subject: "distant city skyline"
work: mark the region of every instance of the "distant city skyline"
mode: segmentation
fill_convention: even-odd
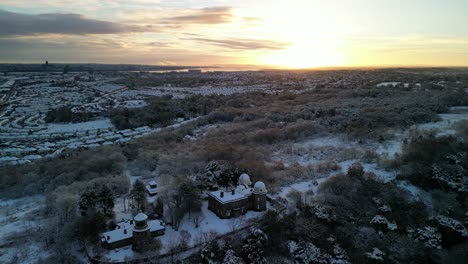
[[[268,1],[182,0],[83,0],[79,1],[63,0],[1,0],[0,5],[0,63],[42,63],[46,61],[65,63],[117,63],[130,64],[210,66],[215,65],[252,65],[285,68],[388,66],[468,66],[468,16],[468,0],[414,0],[410,1],[394,0],[319,1],[315,0]]]

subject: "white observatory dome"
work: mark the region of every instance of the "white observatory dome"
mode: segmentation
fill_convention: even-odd
[[[137,222],[146,221],[148,219],[147,215],[141,212],[139,213],[134,217],[134,221],[139,221]]]
[[[238,185],[242,185],[247,186],[251,185],[251,181],[249,175],[245,173],[241,174],[238,181]]]
[[[259,194],[266,194],[267,192],[266,188],[264,183],[260,181],[259,181],[255,183],[253,192]]]

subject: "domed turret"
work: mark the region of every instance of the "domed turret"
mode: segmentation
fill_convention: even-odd
[[[266,188],[264,183],[260,181],[259,181],[255,183],[253,192],[257,194],[266,194],[267,192]]]
[[[238,181],[238,185],[243,185],[247,187],[247,186],[251,185],[251,181],[249,175],[245,173],[244,173],[242,174],[241,174]]]
[[[143,231],[147,229],[148,227],[147,221],[148,217],[147,215],[141,212],[136,215],[135,216],[133,220],[134,220],[134,231],[138,232],[143,230]]]
[[[148,216],[147,218],[147,215],[141,212],[139,213],[136,215],[135,214],[134,220],[139,222],[147,220]]]
[[[142,247],[146,240],[147,239],[151,237],[150,225],[148,225],[148,216],[141,212],[136,215],[133,217],[134,222],[132,230],[133,238],[133,247],[138,250]]]
[[[266,196],[267,192],[266,187],[264,183],[260,181],[259,181],[255,183],[252,194],[252,201],[253,209],[257,211],[262,211],[266,210]]]

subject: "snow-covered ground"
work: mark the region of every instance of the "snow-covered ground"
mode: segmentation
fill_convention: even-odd
[[[133,252],[131,244],[127,246],[111,250],[108,251],[103,254],[102,259],[104,259],[111,262],[122,262],[127,260],[131,260],[137,253]]]
[[[385,183],[395,180],[398,171],[387,171],[381,168],[375,163],[369,163],[354,159],[339,160],[339,151],[345,151],[350,148],[360,149],[361,151],[372,150],[383,157],[392,158],[397,154],[401,153],[401,140],[405,133],[399,133],[396,139],[389,140],[382,143],[375,142],[366,144],[359,144],[343,137],[329,136],[314,138],[292,144],[289,149],[276,151],[272,156],[274,160],[282,161],[288,166],[294,163],[305,165],[313,165],[326,160],[336,160],[341,168],[340,171],[345,173],[352,164],[358,162],[364,167],[364,171],[373,173]],[[210,233],[223,234],[242,227],[248,224],[248,220],[261,216],[261,213],[250,211],[243,218],[233,219],[220,219],[206,207],[208,202],[204,201],[202,209],[203,219],[197,229],[187,214],[177,232],[168,225],[165,235],[160,237],[163,247],[160,253],[166,253],[171,247],[175,241],[180,241],[180,235],[182,230],[186,231],[191,235],[187,245],[191,246],[197,244],[205,236]],[[315,180],[309,179],[281,187],[277,193],[270,194],[274,198],[281,198],[290,201],[289,192],[296,191],[305,194],[316,195],[321,182],[336,174],[336,172],[314,175]],[[442,121],[420,125],[416,128],[424,130],[437,128],[441,131],[451,130],[451,125],[458,121],[467,119],[466,108],[452,108],[458,113],[441,114]],[[430,194],[406,181],[397,181],[398,186],[407,191],[416,199],[420,200],[429,205],[431,201]],[[112,251],[107,254],[110,259],[121,261],[134,256],[134,252],[128,247]]]
[[[66,124],[62,123],[49,123],[46,130],[42,131],[44,133],[71,133],[80,131],[84,131],[101,129],[103,130],[108,129],[112,129],[113,127],[112,123],[111,123],[110,119],[106,118],[106,119],[92,121],[77,123],[70,123]]]
[[[177,232],[169,226],[167,227],[165,235],[159,238],[167,251],[171,236],[176,236],[177,239],[180,235],[180,231],[185,230],[191,234],[191,238],[188,244],[190,246],[198,244],[200,239],[204,239],[202,237],[210,232],[215,232],[220,235],[236,230],[248,225],[252,221],[261,217],[265,212],[248,211],[245,215],[237,218],[227,219],[222,219],[215,215],[212,211],[208,210],[208,202],[203,200],[202,207],[202,214],[200,224],[198,228],[194,227],[196,226],[187,214],[184,218]]]
[[[277,161],[281,161],[287,166],[296,162],[301,165],[316,164],[322,161],[331,160],[337,161],[341,168],[341,172],[346,173],[349,167],[354,163],[358,162],[364,167],[364,171],[373,173],[385,183],[395,180],[399,171],[387,171],[381,168],[375,163],[367,163],[356,159],[340,160],[338,154],[351,147],[357,149],[374,151],[382,158],[393,158],[402,152],[402,141],[409,136],[408,131],[395,131],[395,139],[388,140],[381,143],[377,142],[366,144],[360,144],[350,141],[343,137],[335,136],[328,136],[315,138],[292,144],[287,151],[277,151],[272,154],[273,159]],[[468,120],[468,107],[450,107],[451,113],[444,114],[440,114],[441,121],[415,125],[411,129],[426,131],[433,131],[439,136],[452,135],[456,132],[453,125],[460,121]],[[313,175],[316,180],[316,184],[310,179],[282,187],[274,196],[283,198],[289,200],[288,193],[294,190],[298,191],[304,194],[312,190],[315,195],[321,182],[325,181],[329,177],[337,172],[319,175]],[[431,200],[430,194],[406,181],[398,181],[398,186],[408,191],[414,198],[422,201],[430,206]],[[395,85],[399,83],[385,83],[381,85]]]
[[[387,140],[377,146],[376,153],[378,154],[382,157],[394,158],[397,154],[400,154],[402,150],[401,148],[401,144],[402,144],[401,140]]]
[[[203,200],[199,227],[197,228],[189,215],[185,215],[179,227],[178,231],[174,230],[171,226],[166,226],[165,235],[157,237],[161,242],[162,246],[159,254],[164,254],[168,252],[181,241],[181,234],[184,230],[189,233],[190,237],[187,242],[188,247],[197,245],[206,241],[206,239],[213,238],[239,229],[249,225],[266,213],[262,212],[249,211],[243,216],[231,219],[221,219],[208,209],[208,202]],[[131,246],[121,248],[107,251],[103,254],[103,258],[114,261],[124,261],[138,255],[131,248]]]
[[[348,160],[339,163],[342,169],[342,172],[346,173],[351,165],[358,162],[363,166],[365,172],[374,173],[377,177],[377,178],[382,180],[385,183],[389,182],[395,179],[397,175],[397,171],[387,171],[381,168],[379,168],[378,164],[374,163],[370,163],[360,162],[357,160]]]
[[[32,239],[27,239],[28,243],[15,243],[14,240],[18,238],[16,234],[32,231],[31,233],[40,230],[43,223],[43,219],[39,217],[38,211],[44,207],[44,196],[34,196],[19,199],[5,200],[0,200],[0,263],[9,263],[13,258],[17,258],[20,263],[36,263],[37,259],[47,257],[49,253],[39,244]]]
[[[468,113],[464,111],[462,112],[456,113],[442,114],[438,115],[440,116],[442,120],[441,121],[422,124],[420,125],[416,125],[415,128],[426,131],[433,131],[439,136],[441,136],[452,135],[456,133],[455,129],[453,127],[454,124],[460,121],[467,120],[468,120]]]
[[[312,190],[315,193],[317,193],[318,186],[328,178],[320,178],[322,179],[317,179],[317,184],[313,184],[315,183],[311,180],[308,180],[292,184],[288,186],[281,187],[279,192],[273,195],[279,197],[286,199],[289,199],[288,194],[293,191],[297,191],[302,193],[306,193]]]

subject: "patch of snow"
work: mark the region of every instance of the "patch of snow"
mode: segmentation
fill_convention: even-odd
[[[401,153],[402,150],[401,145],[401,141],[399,140],[389,140],[387,141],[386,141],[381,144],[379,144],[376,150],[377,153],[382,156],[386,156],[390,158],[392,158]]]
[[[380,87],[392,86],[394,87],[401,83],[402,82],[383,82],[378,84],[375,86]]]
[[[468,113],[451,113],[449,114],[439,114],[442,120],[437,122],[433,122],[421,124],[413,126],[415,128],[421,130],[432,131],[430,130],[437,132],[437,135],[440,136],[454,135],[456,132],[454,128],[453,130],[453,124],[460,121],[467,120],[468,120]]]
[[[374,260],[379,261],[383,261],[386,254],[379,249],[374,247],[372,252],[367,252],[366,255],[368,258]]]
[[[397,224],[393,222],[391,222],[386,218],[385,217],[380,215],[376,215],[371,219],[370,224],[373,224],[382,227],[384,227],[389,230],[393,230],[392,231],[397,229]]]
[[[416,240],[422,243],[428,248],[435,248],[440,249],[441,247],[441,240],[442,236],[435,227],[427,226],[422,228],[417,229],[414,235],[415,240]]]
[[[317,184],[314,184],[313,180],[309,180],[293,184],[288,186],[282,187],[281,186],[280,191],[276,194],[277,196],[285,199],[289,199],[288,194],[292,191],[298,191],[304,193],[305,193],[311,190],[315,193],[317,192],[318,187],[321,183],[327,179],[328,178],[320,178],[322,179],[317,179]]]
[[[115,249],[108,251],[104,254],[103,253],[103,258],[112,262],[121,262],[132,259],[134,257],[135,253],[132,249],[132,245],[128,246],[127,246]]]
[[[363,162],[359,163],[363,166],[365,172],[369,172],[373,173],[377,176],[385,183],[389,182],[395,179],[396,177],[396,172],[392,172],[384,170],[378,167],[378,164],[372,163],[361,163]],[[360,161],[354,160],[348,160],[340,163],[339,163],[342,169],[342,172],[347,173],[348,170],[351,165]]]

